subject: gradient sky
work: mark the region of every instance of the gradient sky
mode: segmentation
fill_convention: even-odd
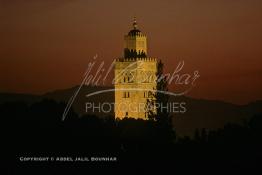
[[[163,60],[167,72],[174,70],[179,61],[184,60],[185,64],[184,72],[191,73],[195,70],[199,71],[201,76],[196,82],[196,86],[188,95],[198,98],[216,99],[240,104],[244,104],[262,98],[262,83],[261,79],[262,71],[262,0],[164,0],[160,1],[152,0],[141,1],[137,0],[128,1],[120,0],[98,0],[94,1],[88,0],[0,0],[0,92],[12,92],[40,94],[49,91],[71,87],[81,82],[83,73],[94,55],[98,54],[98,61],[105,61],[107,66],[116,58],[123,55],[123,36],[130,30],[133,16],[137,17],[139,29],[148,36],[149,55]]]

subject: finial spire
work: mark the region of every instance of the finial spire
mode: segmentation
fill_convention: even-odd
[[[133,25],[134,29],[137,29],[137,24],[136,17],[134,17],[133,20]]]

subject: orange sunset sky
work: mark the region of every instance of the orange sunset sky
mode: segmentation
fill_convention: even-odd
[[[222,100],[239,104],[245,104],[255,100],[262,99],[262,0],[164,0],[160,1],[152,0],[134,0],[130,1],[118,0],[0,0],[0,92],[13,92],[39,94],[58,89],[68,88],[79,84],[83,78],[83,74],[88,64],[97,53],[97,62],[105,61],[105,67],[109,66],[114,59],[123,55],[124,36],[132,27],[132,17],[137,16],[138,28],[148,36],[148,52],[150,57],[156,57],[164,62],[167,72],[172,72],[180,60],[185,60],[183,72],[192,74],[197,69],[201,77],[196,81],[196,85],[188,95],[197,98]],[[170,90],[175,87],[171,86]]]

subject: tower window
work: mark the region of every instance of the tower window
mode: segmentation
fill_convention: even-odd
[[[127,75],[128,74],[124,75],[123,80],[124,83],[129,83],[133,82],[132,77],[131,79],[131,74]]]
[[[123,98],[129,98],[130,97],[130,93],[128,92],[124,92],[123,94]]]

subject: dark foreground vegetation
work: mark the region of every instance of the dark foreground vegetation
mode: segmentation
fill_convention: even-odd
[[[221,129],[209,131],[203,128],[196,131],[194,138],[177,136],[175,130],[169,124],[160,122],[137,120],[129,118],[125,119],[119,121],[110,116],[102,119],[95,116],[79,116],[72,110],[69,112],[65,121],[61,121],[62,115],[65,108],[65,104],[56,102],[51,100],[44,100],[29,106],[22,102],[16,102],[4,103],[0,105],[1,127],[1,149],[3,153],[1,157],[3,167],[8,170],[10,174],[23,174],[20,172],[32,169],[38,174],[54,171],[58,174],[68,173],[73,175],[76,170],[87,170],[98,167],[102,170],[106,171],[109,169],[121,173],[132,172],[136,174],[144,172],[153,172],[157,170],[164,172],[168,171],[172,174],[179,171],[186,172],[205,172],[211,174],[229,172],[235,173],[256,171],[260,168],[262,157],[262,115],[255,116],[241,125],[237,124],[227,124]],[[75,157],[117,157],[117,162],[21,162],[18,158],[22,156],[32,157],[41,156],[66,157],[70,156]]]

